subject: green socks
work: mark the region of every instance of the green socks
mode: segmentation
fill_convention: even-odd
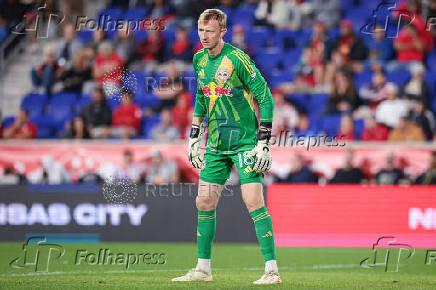
[[[197,239],[198,253],[198,259],[211,259],[211,250],[213,241],[215,236],[216,228],[216,210],[211,211],[198,211]]]
[[[255,225],[255,229],[258,241],[260,245],[261,251],[264,257],[264,261],[276,260],[276,256],[274,239],[273,235],[272,220],[268,212],[266,207],[264,206],[250,213],[251,216]]]

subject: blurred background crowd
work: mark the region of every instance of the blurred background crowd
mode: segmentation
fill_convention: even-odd
[[[275,102],[273,135],[286,130],[298,136],[316,136],[322,134],[340,137],[345,141],[418,142],[430,144],[436,141],[436,52],[434,48],[434,30],[427,20],[436,17],[436,0],[398,0],[394,9],[378,0],[252,0],[242,1],[148,0],[50,1],[0,0],[0,36],[2,64],[13,58],[14,50],[35,60],[26,66],[16,83],[11,82],[19,99],[17,106],[7,105],[7,93],[3,95],[0,137],[6,139],[141,139],[167,143],[184,140],[190,125],[196,88],[192,66],[192,55],[201,48],[196,29],[197,18],[204,9],[216,7],[228,14],[226,41],[245,51],[255,62],[270,86]],[[435,161],[430,166],[431,177],[409,176],[393,165],[391,155],[387,156],[386,169],[370,176],[350,166],[351,151],[346,154],[345,169],[337,171],[333,178],[321,178],[323,182],[341,183],[347,180],[357,183],[436,183]],[[292,159],[292,169],[276,170],[272,180],[283,182],[318,182],[320,176],[310,170],[310,162],[297,153]],[[134,181],[163,178],[145,167],[131,170]],[[101,27],[83,26],[77,30],[78,20],[85,17],[108,24]],[[165,165],[165,180],[179,180],[177,165]],[[8,91],[8,77],[18,79],[1,65],[4,90]],[[5,176],[14,175],[10,180],[24,180],[11,168],[5,168]],[[65,17],[59,25],[46,25],[54,15]],[[43,182],[49,177],[47,172],[36,178],[26,178],[33,182]],[[126,24],[134,19],[140,24],[134,30]],[[125,20],[124,25],[115,27],[115,20]],[[127,150],[124,154],[127,161],[129,155]]]

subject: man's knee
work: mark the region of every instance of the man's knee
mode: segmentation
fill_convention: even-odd
[[[216,202],[214,199],[207,197],[201,196],[197,196],[196,201],[196,205],[198,210],[203,211],[210,211],[215,209],[216,207]]]

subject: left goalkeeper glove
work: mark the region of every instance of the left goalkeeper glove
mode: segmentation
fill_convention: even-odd
[[[271,137],[271,130],[260,128],[257,135],[258,140],[257,144],[246,156],[251,158],[255,156],[253,170],[256,172],[266,172],[271,168],[272,162],[271,152],[270,147],[269,140]]]

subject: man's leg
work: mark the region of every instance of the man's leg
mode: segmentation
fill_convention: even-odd
[[[256,284],[272,284],[281,283],[281,280],[278,274],[278,270],[276,258],[276,253],[273,233],[272,220],[265,206],[262,183],[256,182],[252,183],[241,184],[242,196],[245,204],[253,220],[255,227],[256,235],[259,242],[261,251],[264,257],[265,265],[265,275],[260,279],[254,282]]]

